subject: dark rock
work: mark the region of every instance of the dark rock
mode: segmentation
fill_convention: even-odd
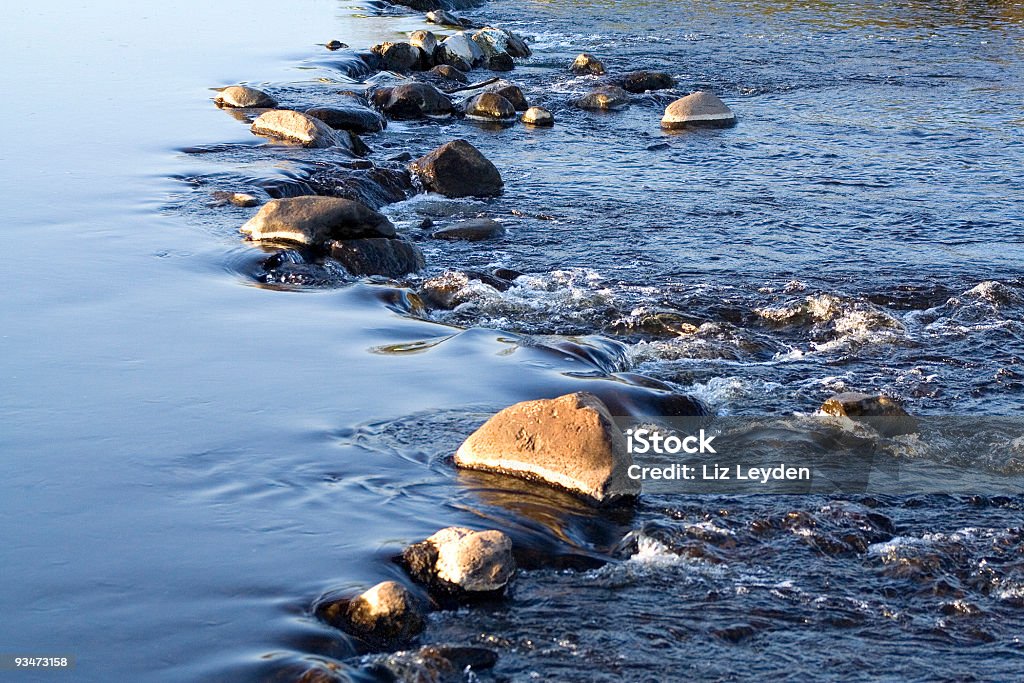
[[[494,55],[487,57],[486,68],[492,71],[500,71],[505,72],[514,70],[514,62],[511,56],[506,53]]]
[[[464,140],[455,140],[437,148],[423,157],[413,162],[411,169],[420,179],[426,189],[450,197],[460,197],[473,196],[482,197],[499,195],[503,190],[503,182],[497,168],[472,145]]]
[[[342,264],[350,274],[361,276],[378,275],[395,278],[420,270],[425,267],[425,259],[418,247],[403,239],[369,238],[367,239],[351,239],[331,241],[328,245],[330,256]]]
[[[511,282],[523,275],[523,273],[512,269],[502,268],[498,268],[493,271],[494,276],[505,281]]]
[[[529,107],[528,101],[522,91],[519,87],[507,81],[500,80],[488,87],[488,91],[500,95],[511,102],[516,111],[526,111]]]
[[[348,45],[340,41],[336,40],[331,40],[324,46],[329,50],[334,51],[348,47]]]
[[[395,236],[394,226],[386,217],[361,203],[345,199],[330,197],[305,196],[268,201],[240,230],[254,240],[286,241],[309,245],[321,244],[329,240],[345,240]]]
[[[545,108],[534,106],[526,110],[521,117],[521,121],[525,124],[540,127],[550,127],[554,125],[555,121],[551,112]]]
[[[608,110],[621,108],[628,105],[630,101],[630,95],[624,90],[616,86],[602,86],[592,91],[583,97],[576,101],[576,105],[581,108],[591,110]]]
[[[426,646],[420,650],[421,653],[430,652],[451,662],[456,670],[463,671],[468,667],[475,670],[484,670],[492,668],[497,664],[498,654],[487,648],[467,646],[440,645],[438,646]]]
[[[460,62],[468,65],[472,68],[485,63],[486,55],[466,31],[461,31],[447,37],[440,45],[437,54],[437,60],[441,63],[454,65]]]
[[[459,448],[455,456],[456,466],[538,480],[569,491],[599,504],[637,496],[640,492],[640,483],[627,476],[627,470],[633,463],[624,437],[604,404],[592,394],[578,392],[557,398],[521,402],[500,411],[469,437]]]
[[[675,86],[675,81],[671,75],[662,72],[636,71],[627,74],[615,80],[615,83],[620,86],[625,90],[632,93],[642,93],[656,90],[669,89]]]
[[[845,417],[866,423],[884,436],[896,436],[918,432],[917,420],[904,409],[898,400],[882,395],[871,395],[853,392],[848,392],[836,395],[826,400],[821,407],[821,412],[838,417]]]
[[[388,158],[388,161],[395,162],[407,162],[412,160],[413,158],[412,154],[407,151],[398,154],[394,156]]]
[[[237,108],[273,108],[278,106],[277,101],[262,91],[245,86],[230,86],[221,90],[214,99],[215,103],[220,107]]]
[[[412,119],[429,116],[441,116],[450,114],[453,110],[451,99],[430,84],[417,82],[400,85],[392,88],[382,88],[375,91],[372,97],[373,104],[383,111],[388,116],[395,119]]]
[[[592,55],[588,53],[582,53],[577,56],[570,69],[574,74],[581,75],[601,75],[605,74],[605,68],[602,62]]]
[[[465,73],[450,65],[437,65],[428,72],[444,79],[464,84],[469,82],[468,78]]]
[[[475,218],[444,228],[433,233],[432,237],[436,239],[449,240],[481,241],[503,236],[505,232],[504,227],[496,221],[486,218]]]
[[[510,58],[515,57],[528,57],[531,53],[530,49],[522,38],[510,31],[503,29],[491,27],[485,27],[472,35],[472,39],[480,48],[486,57],[491,57],[499,55],[506,55]]]
[[[397,71],[407,71],[419,66],[421,62],[421,53],[419,49],[406,42],[385,42],[372,47],[371,52],[380,56],[382,69]]]
[[[423,614],[417,602],[405,587],[394,581],[385,581],[373,587],[350,601],[340,601],[319,605],[316,610],[319,616],[329,623],[368,642],[372,647],[392,648],[401,646],[409,642],[424,629],[425,625]]]
[[[469,26],[470,22],[466,19],[460,18],[449,12],[442,9],[427,12],[425,17],[428,22],[446,26],[461,27]]]
[[[514,106],[505,98],[497,93],[485,92],[472,98],[467,104],[465,113],[468,118],[480,120],[505,120],[514,119],[516,112]]]
[[[332,128],[348,130],[360,134],[370,134],[382,131],[386,126],[386,119],[378,113],[369,108],[356,104],[344,104],[336,107],[316,107],[306,110],[306,114],[322,121]]]
[[[661,122],[661,127],[670,130],[676,130],[694,126],[725,127],[734,125],[736,121],[734,114],[719,98],[710,92],[698,91],[672,102],[667,108]]]
[[[348,199],[360,202],[374,209],[403,200],[409,196],[413,188],[410,174],[407,169],[372,165],[367,168],[328,168],[317,171],[311,178],[312,193]]]

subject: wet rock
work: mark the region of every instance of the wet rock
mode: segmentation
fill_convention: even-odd
[[[492,121],[497,120],[507,120],[514,119],[516,111],[512,103],[497,93],[486,92],[472,98],[466,105],[466,116],[471,119]]]
[[[371,52],[380,56],[382,68],[394,71],[408,71],[420,65],[421,59],[421,53],[417,47],[405,42],[385,42],[371,47]]]
[[[345,625],[344,630],[352,634],[373,642],[393,646],[404,644],[423,631],[425,624],[423,615],[417,602],[405,587],[394,581],[386,581],[376,585],[348,603],[344,618]]]
[[[409,37],[409,44],[420,49],[432,59],[435,52],[439,44],[438,40],[434,33],[424,30],[418,30],[411,33]]]
[[[341,263],[349,273],[359,276],[379,275],[394,278],[418,271],[425,267],[425,259],[420,249],[413,244],[402,239],[374,238],[337,240],[329,242],[327,246],[331,257]]]
[[[316,171],[311,178],[311,192],[305,194],[313,194],[344,198],[360,202],[376,210],[385,205],[401,201],[409,196],[413,190],[411,176],[406,169],[372,165],[366,168],[326,168]]]
[[[492,27],[486,27],[473,34],[472,39],[479,47],[485,56],[489,58],[507,56],[510,61],[512,57],[525,57],[531,54],[529,47],[523,39],[510,31]]]
[[[465,73],[450,65],[439,65],[430,69],[429,73],[444,79],[465,84],[469,82],[469,80]]]
[[[461,27],[470,25],[468,20],[462,19],[447,11],[441,9],[432,11],[426,13],[425,17],[428,22],[446,26]]]
[[[298,678],[294,679],[296,683],[344,683],[345,679],[341,675],[322,666],[318,665],[309,668],[301,674]]]
[[[539,127],[550,127],[554,125],[555,121],[552,113],[544,108],[535,106],[527,109],[525,113],[521,116],[521,121],[526,124]]]
[[[602,86],[592,91],[576,101],[576,105],[583,109],[594,110],[607,110],[618,109],[627,106],[630,102],[630,95],[624,90],[616,86]]]
[[[617,79],[615,83],[627,91],[633,93],[642,93],[656,90],[669,89],[675,86],[675,81],[671,75],[662,72],[636,71],[627,74]]]
[[[332,197],[304,196],[292,198],[270,200],[254,216],[239,229],[253,240],[267,240],[291,242],[308,245],[321,244],[329,240],[345,240],[395,236],[395,228],[386,217],[358,202]]]
[[[475,281],[492,288],[496,291],[501,292],[506,291],[514,286],[512,282],[515,278],[507,275],[516,272],[499,269],[492,274],[471,270],[457,272],[449,271],[424,281],[417,293],[426,305],[432,309],[450,310],[472,298],[473,294],[469,290],[470,283]]]
[[[446,38],[440,45],[438,52],[438,62],[454,65],[459,62],[467,64],[472,68],[481,65],[487,58],[477,43],[473,41],[468,32],[460,31]]]
[[[274,108],[278,105],[277,101],[266,93],[257,89],[245,86],[230,86],[223,89],[215,96],[214,101],[219,107],[240,108]]]
[[[424,541],[408,546],[402,554],[402,562],[412,577],[433,591],[458,598],[493,597],[503,592],[515,573],[515,562],[513,557],[511,540],[504,533],[495,530],[477,531],[460,527],[450,527],[439,531]]]
[[[359,134],[370,134],[382,131],[386,126],[386,119],[378,113],[369,108],[356,104],[345,104],[340,106],[330,107],[315,107],[307,110],[306,114],[322,121],[332,128],[346,130]]]
[[[230,204],[241,207],[252,207],[256,206],[260,203],[258,198],[250,194],[245,193],[222,191],[216,191],[212,193],[214,199],[223,204]]]
[[[706,91],[698,91],[673,102],[667,107],[661,122],[661,127],[668,130],[682,129],[693,126],[726,127],[734,125],[736,120],[732,111],[715,95]]]
[[[526,111],[529,107],[528,101],[520,88],[512,83],[504,80],[499,80],[487,87],[487,92],[492,92],[501,96],[511,102],[516,111]]]
[[[289,142],[312,148],[324,148],[340,146],[355,152],[356,148],[354,140],[347,131],[336,131],[318,119],[303,113],[289,110],[273,110],[262,113],[252,124],[251,131],[257,135]]]
[[[573,73],[579,75],[604,75],[606,72],[603,63],[593,55],[588,53],[582,53],[576,57],[570,69]]]
[[[401,651],[383,656],[372,662],[368,672],[375,680],[390,681],[402,681],[412,683],[460,683],[478,680],[473,672],[491,668],[497,663],[498,657],[496,653],[486,648],[442,645],[429,645],[414,651]]]
[[[429,191],[440,193],[448,197],[460,197],[473,196],[482,197],[499,195],[503,190],[503,182],[497,168],[472,145],[468,142],[460,139],[445,144],[413,162],[411,169],[420,179],[424,187]]]
[[[488,218],[475,218],[438,230],[432,234],[433,239],[452,240],[477,241],[492,239],[504,235],[505,231],[504,227],[498,222]]]
[[[335,51],[349,47],[348,45],[340,41],[336,40],[332,40],[325,44],[325,46],[328,50]]]
[[[488,70],[505,72],[513,70],[515,65],[511,56],[503,53],[504,54],[493,55],[487,58],[486,67]]]
[[[627,477],[627,469],[633,463],[624,439],[604,404],[592,394],[578,392],[557,398],[522,402],[506,408],[491,418],[461,445],[455,456],[456,466],[512,475],[537,480],[568,490],[596,503],[604,503],[637,496],[640,492],[640,483]]]
[[[499,29],[505,36],[507,40],[506,51],[511,57],[518,58],[525,58],[532,55],[532,51],[527,42],[523,37],[511,31],[504,29]]]
[[[872,395],[854,392],[846,392],[831,397],[824,402],[820,409],[824,413],[839,417],[846,417],[866,422],[884,436],[894,436],[913,433],[918,430],[917,420],[906,412],[898,400],[882,395]]]
[[[372,98],[373,104],[383,111],[388,117],[395,119],[412,119],[430,116],[444,116],[450,114],[453,110],[451,99],[430,84],[417,82],[400,85],[392,88],[381,88],[374,92]]]

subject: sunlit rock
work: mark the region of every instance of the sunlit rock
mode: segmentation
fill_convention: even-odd
[[[304,196],[300,197],[271,200],[261,207],[257,214],[239,229],[251,239],[281,241],[309,245],[322,244],[329,240],[345,240],[396,236],[394,225],[384,216],[359,202],[333,197]]]
[[[726,127],[734,125],[736,121],[734,113],[715,95],[706,91],[698,91],[673,102],[667,107],[661,122],[661,127],[670,130],[682,129],[692,126]]]
[[[432,589],[457,597],[473,597],[477,595],[492,595],[502,592],[514,575],[515,569],[511,540],[502,532],[495,530],[477,531],[460,527],[450,527],[439,531],[424,541],[408,546],[402,554],[402,561],[412,577]]]
[[[472,145],[464,140],[455,140],[439,147],[412,163],[411,169],[419,178],[425,189],[451,197],[460,197],[473,196],[482,197],[499,195],[503,190],[503,181],[497,168]]]
[[[245,86],[230,86],[221,90],[214,99],[217,106],[235,108],[273,108],[278,105],[277,101],[266,93],[257,89]]]

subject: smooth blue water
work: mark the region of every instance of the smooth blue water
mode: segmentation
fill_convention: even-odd
[[[318,44],[337,37],[358,49],[420,27],[418,16],[309,0],[299,3],[180,3],[127,10],[118,4],[16,7],[5,14],[2,47],[8,96],[1,219],[10,254],[1,269],[0,423],[1,651],[77,655],[73,680],[261,680],[320,660],[358,669],[351,641],[309,614],[317,595],[402,577],[390,554],[448,524],[498,526],[538,553],[612,555],[613,563],[588,573],[539,568],[522,574],[506,608],[438,614],[422,640],[483,644],[500,653],[497,677],[570,680],[789,679],[1009,680],[1021,670],[1021,497],[711,498],[650,495],[631,518],[610,519],[554,494],[454,472],[444,459],[485,416],[515,401],[582,388],[578,375],[637,370],[699,396],[719,413],[784,415],[812,411],[835,389],[892,390],[917,414],[1016,415],[1024,404],[1024,227],[1017,178],[1022,164],[1022,9],[1011,3],[883,5],[863,3],[491,3],[471,14],[534,36],[534,57],[508,76],[559,117],[555,129],[491,131],[462,122],[398,123],[368,140],[377,159],[406,150],[417,155],[456,135],[472,140],[502,170],[508,190],[499,200],[454,202],[420,198],[384,209],[428,254],[428,272],[403,283],[285,290],[253,286],[253,249],[236,232],[247,211],[208,207],[211,189],[259,189],[258,180],[300,178],[313,155],[261,144],[238,121],[212,106],[210,88],[245,80],[297,102],[316,101],[326,82],[345,82]],[[666,96],[642,96],[624,113],[600,116],[576,112],[567,101],[589,85],[564,71],[572,56],[586,49],[615,69],[660,67],[680,79],[679,93],[710,86],[737,111],[734,130],[668,135],[656,127]],[[497,265],[526,272],[507,293],[467,284],[456,309],[424,311],[400,303],[432,275]],[[510,233],[502,242],[471,246],[427,241],[413,226],[481,211],[502,218]],[[1000,448],[990,466],[1017,482],[1020,447]],[[595,335],[593,352],[551,353],[567,335]],[[199,156],[182,149],[225,143],[227,151]],[[667,314],[668,328],[649,323],[654,313]]]

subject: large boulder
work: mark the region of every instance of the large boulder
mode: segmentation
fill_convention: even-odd
[[[548,110],[542,107],[534,106],[527,109],[521,117],[521,121],[525,124],[538,127],[550,127],[554,125],[555,121],[553,114]]]
[[[669,89],[675,86],[675,79],[670,75],[664,72],[636,71],[625,74],[614,81],[625,90],[632,93],[642,93],[656,90]]]
[[[327,245],[331,257],[342,264],[349,273],[360,276],[378,275],[395,278],[421,270],[425,267],[425,259],[420,249],[412,243],[402,239],[376,238],[332,240]]]
[[[383,581],[351,600],[337,600],[324,602],[317,606],[315,611],[320,618],[334,626],[369,643],[374,648],[386,647],[390,649],[406,644],[425,628],[424,616],[418,603],[404,586],[394,581]]]
[[[462,197],[473,196],[482,197],[499,195],[503,190],[503,181],[496,167],[473,146],[469,142],[460,139],[444,144],[412,163],[411,169],[419,178],[426,190],[442,194],[448,197]]]
[[[359,134],[370,134],[382,131],[387,125],[386,119],[378,113],[367,107],[355,103],[329,107],[316,107],[306,110],[306,114],[322,121],[332,128],[346,130]]]
[[[473,218],[435,231],[432,235],[433,239],[450,240],[481,241],[501,237],[505,232],[504,226],[490,218]]]
[[[253,123],[250,129],[254,134],[312,148],[325,148],[337,146],[343,147],[353,152],[357,151],[355,140],[347,131],[336,131],[319,119],[300,112],[289,110],[270,110],[260,115]]]
[[[381,67],[387,70],[398,71],[408,71],[420,66],[422,58],[420,49],[406,42],[386,42],[372,46],[371,52],[379,56],[381,61]]]
[[[603,63],[593,55],[588,53],[582,53],[576,57],[570,68],[571,72],[577,75],[602,75],[606,72]]]
[[[661,127],[668,130],[676,130],[696,126],[725,127],[734,125],[736,121],[735,115],[715,94],[705,91],[698,91],[675,101],[668,105],[661,122]]]
[[[438,61],[446,64],[457,65],[461,63],[468,64],[471,68],[476,67],[485,62],[486,56],[478,44],[473,40],[468,32],[460,31],[446,38],[440,45],[438,52]]]
[[[486,92],[473,97],[467,104],[465,112],[467,117],[471,119],[487,121],[507,121],[515,118],[516,111],[512,103],[498,93]]]
[[[562,488],[598,504],[636,497],[640,492],[639,482],[629,477],[627,471],[633,463],[624,438],[604,404],[592,394],[578,392],[553,399],[526,401],[506,408],[491,418],[462,444],[455,455],[455,464],[460,467],[501,473],[540,481]]]
[[[454,109],[450,98],[428,83],[415,82],[404,84],[390,88],[382,88],[374,91],[371,102],[389,117],[395,119],[412,119],[425,117],[449,115]]]
[[[219,106],[233,108],[273,108],[278,106],[277,100],[260,90],[245,86],[230,86],[221,90],[214,99],[215,103]]]
[[[581,108],[591,110],[609,110],[618,109],[627,106],[630,102],[630,96],[625,90],[617,86],[602,86],[592,91],[576,101],[576,105]]]
[[[330,240],[346,240],[370,238],[395,237],[394,225],[383,215],[358,202],[334,197],[303,196],[271,200],[261,207],[257,214],[239,229],[252,240],[267,240],[289,242],[307,245],[320,245]]]
[[[426,586],[433,592],[458,597],[490,597],[503,592],[515,573],[515,562],[513,557],[511,540],[504,533],[494,530],[477,531],[460,527],[450,527],[439,531],[423,541],[409,546],[402,552],[402,562],[413,578]]]

